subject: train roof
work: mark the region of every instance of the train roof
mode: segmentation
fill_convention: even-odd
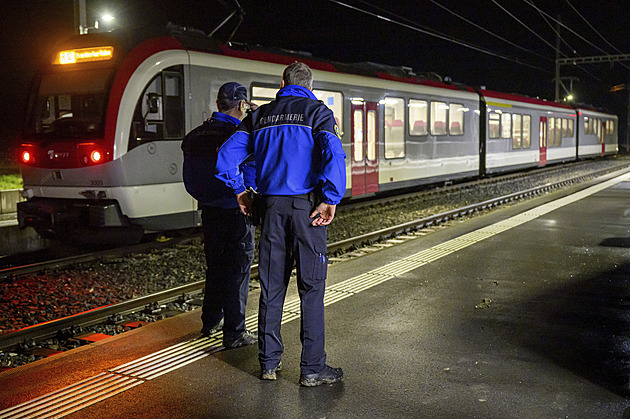
[[[92,46],[97,42],[112,44],[121,49],[124,54],[143,42],[155,37],[169,37],[183,49],[210,53],[245,59],[288,65],[298,59],[316,70],[362,76],[417,85],[422,85],[445,89],[473,92],[478,91],[468,85],[447,81],[435,72],[415,73],[411,67],[386,65],[371,62],[345,63],[313,57],[309,52],[299,51],[233,42],[223,43],[197,29],[168,23],[165,27],[148,26],[129,29],[118,29],[112,32],[77,35],[57,45],[56,50],[63,48],[78,48]],[[484,97],[565,109],[574,109],[574,107],[566,104],[515,94],[503,93],[485,89],[478,89]],[[580,105],[581,108],[602,112],[606,111],[590,106]]]
[[[480,89],[481,92],[485,98],[494,99],[500,99],[513,102],[518,102],[531,104],[543,106],[548,106],[552,107],[565,109],[570,110],[575,110],[572,106],[565,104],[561,103],[557,103],[553,101],[548,101],[543,99],[535,98],[514,94],[498,92],[484,89]]]
[[[164,27],[159,28],[151,27],[142,27],[131,29],[118,29],[111,32],[99,33],[90,33],[86,35],[76,35],[54,46],[56,51],[67,48],[79,48],[93,46],[97,43],[112,45],[122,51],[117,57],[123,56],[137,45],[152,38],[161,37],[171,37],[178,41],[183,49],[210,53],[252,60],[288,65],[297,60],[305,63],[315,70],[363,76],[418,85],[423,85],[446,89],[475,92],[473,88],[460,83],[453,83],[446,81],[436,73],[432,72],[416,74],[410,67],[385,65],[371,62],[345,63],[322,59],[313,57],[311,53],[299,51],[233,42],[223,43],[207,35],[203,31],[170,23]]]

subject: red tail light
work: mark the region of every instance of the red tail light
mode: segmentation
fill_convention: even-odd
[[[102,155],[100,151],[96,150],[95,150],[91,152],[90,157],[90,158],[93,163],[97,163],[101,161],[102,159]]]
[[[23,162],[28,164],[29,163],[32,161],[32,157],[29,151],[24,151],[22,154],[22,160]]]
[[[63,169],[68,168],[76,168],[103,164],[112,160],[112,150],[109,150],[97,142],[86,142],[78,143],[67,141],[59,141],[42,144],[22,143],[17,155],[15,157],[19,164],[38,167]]]
[[[19,155],[19,159],[20,163],[24,164],[28,164],[31,165],[35,163],[35,148],[33,144],[21,144],[21,150]]]
[[[95,143],[91,142],[89,143],[80,143],[76,146],[78,146],[79,159],[83,165],[89,165],[105,163],[107,161],[111,160],[110,155]]]

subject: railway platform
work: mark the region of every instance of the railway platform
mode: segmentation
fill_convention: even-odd
[[[328,364],[344,369],[344,382],[312,388],[299,387],[299,306],[294,283],[287,297],[282,329],[285,346],[283,369],[275,382],[260,381],[256,346],[221,351],[219,337],[200,338],[199,310],[152,324],[0,374],[0,418],[18,417],[145,418],[237,417],[292,418],[406,417],[427,418],[626,418],[630,408],[630,174],[616,174],[594,183],[552,193],[465,220],[452,222],[449,227],[330,267],[325,298]],[[252,291],[248,306],[248,326],[255,328],[258,295]]]

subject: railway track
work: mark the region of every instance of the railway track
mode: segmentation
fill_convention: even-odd
[[[5,334],[0,336],[0,351],[15,350],[19,348],[23,350],[38,346],[37,342],[62,336],[73,336],[90,326],[98,324],[112,324],[119,323],[128,315],[139,312],[154,313],[159,319],[163,311],[178,312],[172,306],[195,308],[201,303],[198,295],[203,291],[204,281],[197,281],[188,284],[127,301],[102,307],[60,319],[50,321]],[[332,261],[339,261],[341,255],[351,253],[353,258],[360,255],[362,247],[374,249],[374,244],[405,235],[442,224],[448,221],[469,216],[475,213],[570,186],[591,178],[609,173],[610,168],[601,171],[539,186],[437,214],[431,216],[378,230],[345,240],[330,243],[328,248]],[[78,257],[44,263],[37,266],[23,267],[19,269],[48,269],[70,263],[78,263],[90,256],[84,255]],[[252,269],[252,277],[257,277],[257,264]],[[119,252],[129,253],[128,248]],[[102,257],[102,255],[95,255],[92,257]]]
[[[82,252],[69,256],[59,257],[47,255],[41,256],[35,251],[36,255],[14,255],[0,259],[0,280],[10,279],[21,275],[39,272],[81,263],[136,254],[179,244],[188,240],[201,239],[201,234],[198,233],[186,236],[174,236],[164,241],[153,240],[135,245],[86,252],[82,249],[74,248],[63,252]],[[386,195],[363,200],[344,203],[338,207],[338,215],[361,209],[374,208],[385,205],[391,205],[424,196],[428,197],[443,194],[452,194],[465,190],[491,185],[497,185],[508,182],[513,182],[533,176],[552,176],[556,173],[561,173],[568,169],[572,170],[584,166],[588,166],[591,162],[583,161],[559,166],[552,166],[539,169],[533,172],[522,172],[481,179],[463,183],[434,186],[416,191],[393,195]],[[27,263],[21,262],[25,258],[34,261]]]

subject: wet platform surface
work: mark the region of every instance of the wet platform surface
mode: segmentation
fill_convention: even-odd
[[[430,234],[329,268],[326,314],[328,364],[345,369],[344,382],[313,388],[299,387],[299,309],[294,284],[288,296],[282,328],[284,343],[283,368],[276,382],[260,381],[256,346],[220,351],[218,338],[199,338],[199,311],[173,318],[0,374],[0,409],[18,408],[0,411],[0,417],[22,417],[26,412],[86,418],[206,417],[317,418],[379,417],[490,418],[622,418],[630,397],[630,175],[610,177],[602,183],[550,194],[460,222]],[[258,294],[252,291],[248,307],[249,324],[254,327]]]

